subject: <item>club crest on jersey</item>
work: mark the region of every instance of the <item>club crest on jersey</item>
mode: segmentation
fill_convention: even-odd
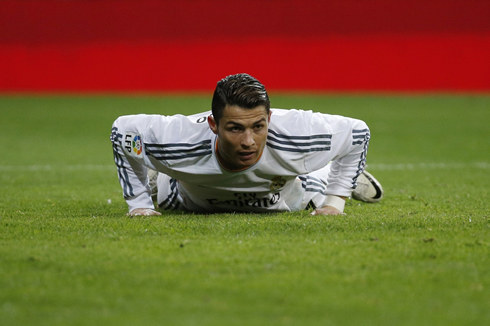
[[[131,133],[127,133],[125,137],[124,146],[126,150],[130,155],[138,157],[141,156],[143,150],[143,146],[141,136],[138,134]]]
[[[271,180],[270,190],[277,190],[281,188],[286,184],[286,180],[279,176],[275,177]]]

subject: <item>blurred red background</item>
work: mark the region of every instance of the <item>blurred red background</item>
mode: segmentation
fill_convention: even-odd
[[[490,1],[482,0],[266,0],[167,0],[113,1],[103,0],[53,1],[0,1],[0,92],[32,91],[37,92],[136,91],[208,91],[213,89],[217,80],[231,73],[247,72],[258,78],[271,90],[366,91],[465,91],[488,92],[490,88]]]

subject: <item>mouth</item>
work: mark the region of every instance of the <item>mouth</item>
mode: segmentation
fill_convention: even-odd
[[[253,158],[254,158],[256,152],[254,151],[243,151],[238,153],[240,158],[243,160],[249,160]]]

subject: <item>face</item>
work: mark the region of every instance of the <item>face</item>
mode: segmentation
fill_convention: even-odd
[[[261,106],[251,109],[246,109],[236,106],[226,106],[224,110],[223,115],[218,124],[211,115],[207,120],[211,129],[218,136],[218,155],[221,163],[226,169],[233,170],[243,169],[252,166],[259,158],[266,144],[267,135],[271,112],[268,115],[265,107]]]

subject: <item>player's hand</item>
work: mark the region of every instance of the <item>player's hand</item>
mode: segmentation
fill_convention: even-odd
[[[312,215],[347,215],[338,209],[332,206],[327,205],[320,208],[314,210],[311,214]]]
[[[146,208],[138,208],[134,209],[126,215],[133,216],[148,216],[157,215],[161,215],[161,213],[156,211],[152,209]]]

